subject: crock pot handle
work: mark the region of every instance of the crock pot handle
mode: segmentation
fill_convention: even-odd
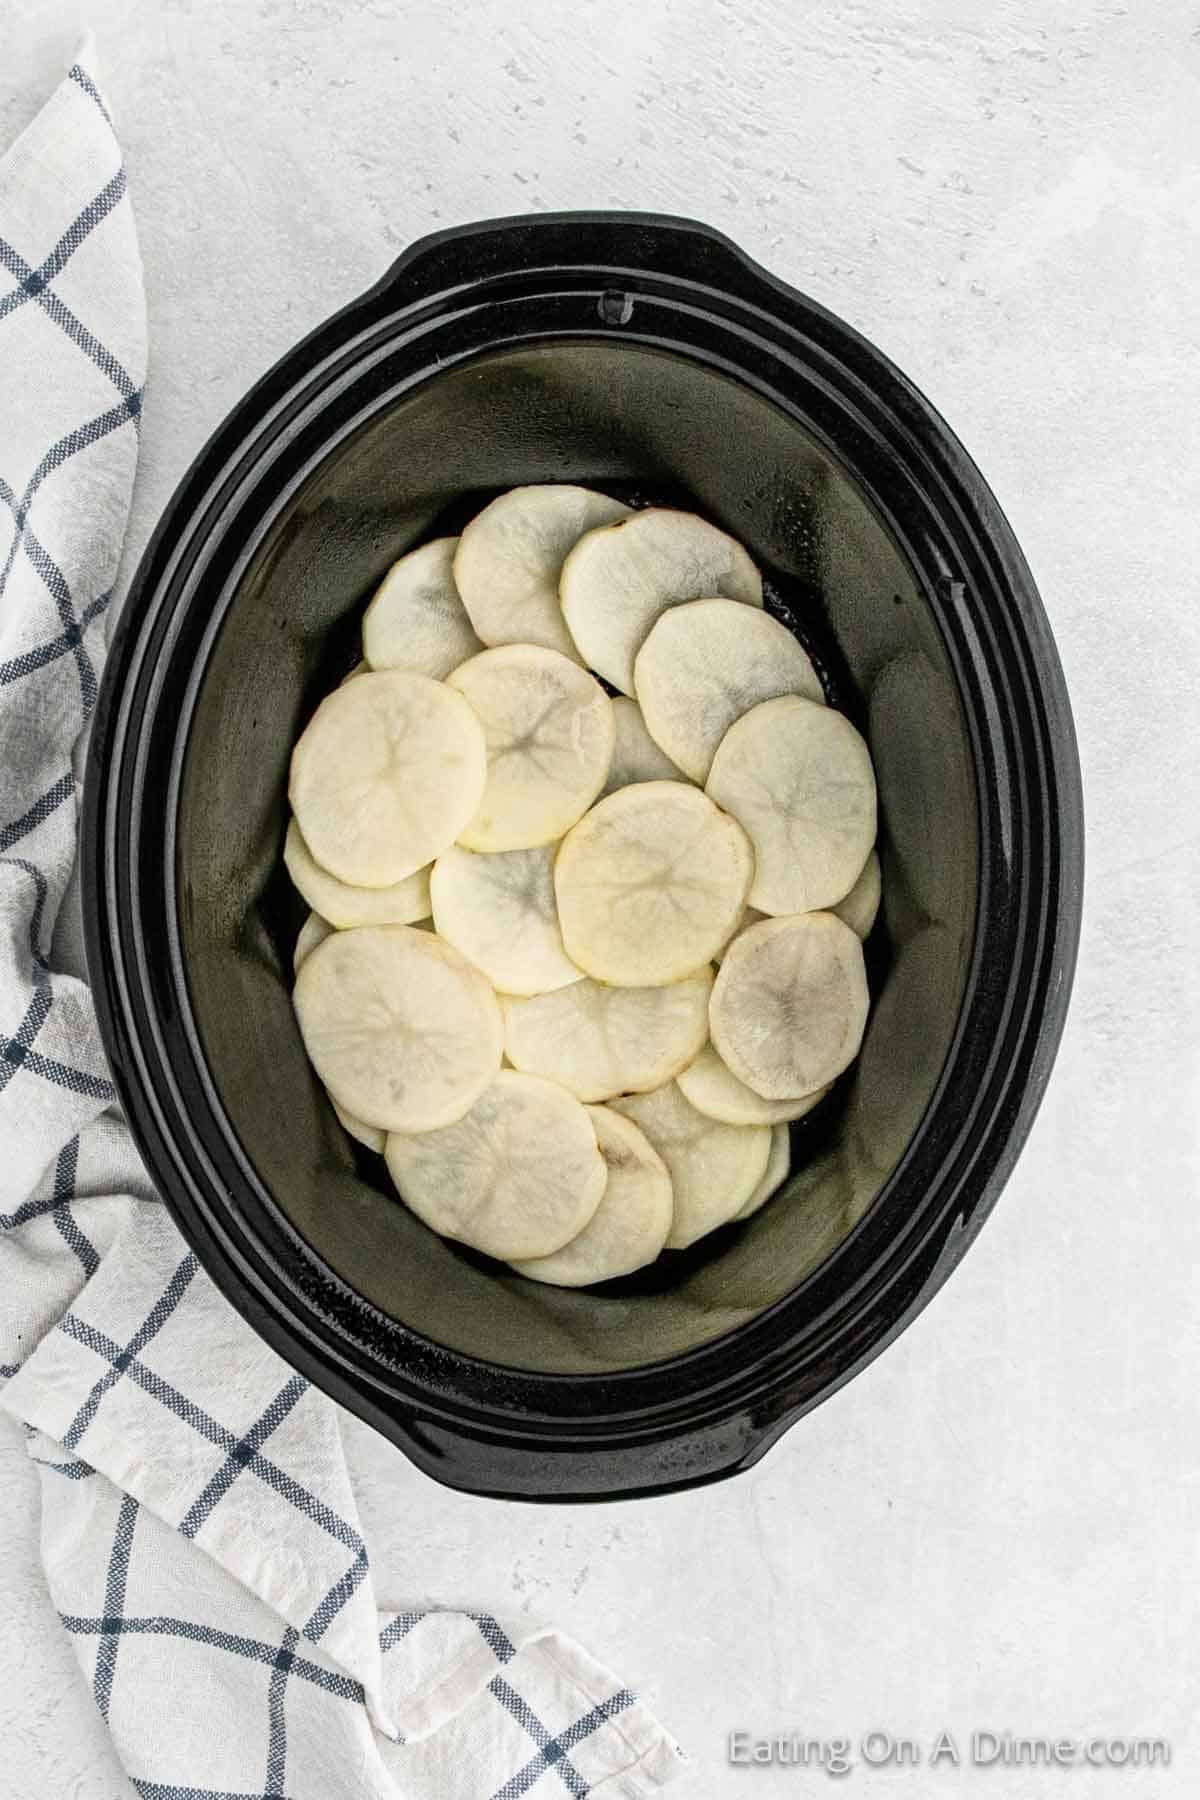
[[[599,312],[600,323],[623,324],[621,283],[648,269],[759,300],[786,289],[720,232],[688,218],[637,212],[577,212],[511,216],[447,229],[419,239],[400,255],[363,299],[408,304],[461,287],[477,292],[481,285],[535,268],[558,269],[578,275],[592,272],[612,293],[611,303]]]

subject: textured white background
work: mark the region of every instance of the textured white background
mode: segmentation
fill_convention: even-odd
[[[819,1793],[825,1776],[727,1768],[722,1734],[733,1726],[858,1735],[876,1726],[929,1741],[940,1726],[1062,1734],[1161,1732],[1175,1744],[1170,1772],[856,1771],[848,1785],[893,1800],[966,1795],[1194,1796],[1200,1783],[1196,1284],[1200,1265],[1200,997],[1195,924],[1200,868],[1197,677],[1200,672],[1200,214],[1197,15],[1187,0],[824,0],[536,0],[410,6],[363,0],[0,1],[0,142],[27,123],[92,23],[128,166],[148,274],[152,363],[132,549],[211,428],[263,367],[427,230],[474,217],[554,207],[644,207],[704,217],[878,341],[947,414],[999,493],[1038,577],[1067,669],[1082,747],[1089,814],[1088,908],[1073,1012],[1046,1105],[1001,1205],[960,1271],[901,1341],[739,1481],[689,1496],[593,1509],[503,1507],[445,1494],[355,1422],[346,1429],[383,1599],[523,1608],[566,1624],[654,1701],[694,1759],[679,1791],[703,1800]],[[9,1800],[130,1800],[38,1576],[35,1482],[13,1428],[0,1440],[0,1795]]]

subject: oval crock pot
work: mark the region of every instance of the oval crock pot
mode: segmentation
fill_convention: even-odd
[[[1079,924],[1083,820],[1072,722],[1055,648],[1028,568],[991,492],[939,415],[874,346],[701,225],[633,213],[502,219],[422,240],[367,294],[321,326],[258,382],[203,451],[171,501],[137,573],[108,662],[86,777],[84,844],[88,958],[107,1048],[137,1142],[184,1235],[235,1307],[293,1365],[389,1437],[434,1478],[477,1493],[544,1499],[626,1496],[695,1484],[748,1466],[793,1422],[878,1354],[941,1284],[977,1232],[1029,1131],[1063,1026]],[[303,911],[280,872],[288,749],[318,698],[353,661],[361,605],[393,559],[432,530],[449,530],[500,488],[547,479],[590,482],[695,506],[748,544],[786,618],[804,618],[844,705],[869,733],[879,779],[885,912],[869,946],[875,1004],[859,1065],[795,1136],[792,1178],[761,1213],[624,1281],[582,1292],[543,1287],[432,1235],[390,1195],[381,1164],[342,1134],[305,1060],[288,999],[291,944]]]

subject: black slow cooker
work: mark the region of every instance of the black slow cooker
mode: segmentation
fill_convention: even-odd
[[[369,292],[312,333],[255,385],[200,455],[165,511],[126,601],[97,709],[85,795],[84,869],[89,967],[115,1079],[147,1165],[186,1238],[232,1303],[290,1363],[379,1429],[439,1481],[482,1494],[553,1500],[624,1496],[681,1487],[745,1469],[789,1426],[881,1351],[941,1284],[977,1232],[1031,1127],[1064,1022],[1079,926],[1083,819],[1075,740],[1059,661],[1029,570],[991,492],[941,417],[873,345],[700,224],[635,214],[570,214],[480,223],[422,240]],[[290,951],[301,912],[280,871],[289,749],[313,706],[352,661],[362,605],[395,557],[511,485],[562,479],[692,505],[744,542],[762,565],[782,615],[809,633],[845,707],[868,733],[879,778],[885,906],[869,952],[876,1000],[857,1069],[797,1132],[790,1182],[762,1212],[627,1280],[577,1292],[543,1287],[433,1235],[394,1198],[380,1164],[342,1133],[305,1058],[290,1006]]]

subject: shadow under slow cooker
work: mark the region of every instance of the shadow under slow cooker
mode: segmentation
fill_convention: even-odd
[[[719,1336],[792,1293],[853,1229],[899,1161],[932,1097],[960,1012],[973,937],[977,886],[977,805],[966,728],[937,624],[900,548],[833,458],[773,401],[690,359],[600,340],[572,339],[482,356],[401,397],[313,472],[247,566],[205,669],[185,761],[179,827],[178,895],[190,993],[207,1063],[233,1128],[289,1223],[335,1273],[373,1305],[436,1343],[486,1361],[549,1373],[597,1373],[663,1360]],[[450,529],[498,489],[554,479],[608,485],[694,506],[745,543],[798,616],[844,707],[868,735],[879,781],[884,908],[869,949],[875,1000],[860,1061],[823,1108],[794,1130],[792,1177],[762,1212],[623,1282],[580,1292],[537,1285],[434,1235],[397,1201],[381,1161],[357,1149],[340,1129],[305,1056],[291,1007],[291,948],[305,909],[281,872],[289,750],[315,704],[356,659],[359,614],[390,562],[435,529]]]

